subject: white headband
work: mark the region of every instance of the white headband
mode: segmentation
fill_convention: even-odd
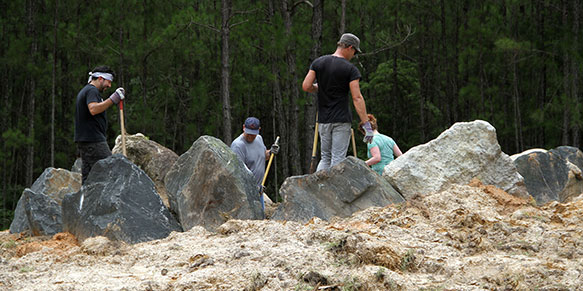
[[[104,79],[111,81],[113,81],[113,75],[109,73],[97,72],[89,72],[89,76],[88,83],[90,83],[93,77],[97,77],[95,78],[101,77]]]

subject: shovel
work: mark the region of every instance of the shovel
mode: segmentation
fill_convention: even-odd
[[[356,145],[355,140],[354,130],[351,127],[351,135],[352,145],[353,149],[354,157],[357,157]]]
[[[265,184],[266,179],[268,175],[271,164],[275,155],[276,154],[271,153],[270,156],[270,158],[266,169],[265,172],[261,185],[262,185],[262,190]],[[274,144],[277,145],[278,145],[279,140],[279,136],[277,136],[277,137]],[[262,195],[262,193],[259,194]]]
[[[124,121],[123,104],[123,100],[120,100],[119,104],[120,112],[121,133],[122,141],[122,151],[123,155],[127,157],[126,146],[126,135]]]
[[[316,171],[317,165],[317,151],[318,131],[318,113],[316,116],[315,128],[314,137],[312,154],[310,166],[310,174],[314,173]]]

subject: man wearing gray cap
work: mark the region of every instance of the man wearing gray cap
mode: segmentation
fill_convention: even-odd
[[[303,90],[310,93],[317,92],[318,129],[321,143],[321,158],[316,171],[324,170],[341,162],[346,156],[350,140],[352,116],[349,104],[348,93],[351,93],[354,106],[361,121],[361,126],[365,132],[364,142],[371,143],[374,135],[371,125],[367,117],[365,102],[360,90],[359,82],[361,75],[359,71],[350,61],[357,53],[361,53],[359,38],[350,33],[344,33],[337,44],[337,48],[334,54],[322,56],[313,61],[302,85]]]

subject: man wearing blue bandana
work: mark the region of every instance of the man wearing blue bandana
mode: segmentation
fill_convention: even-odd
[[[106,112],[108,108],[124,99],[125,95],[124,89],[120,87],[114,91],[109,98],[103,100],[101,94],[110,88],[115,74],[108,66],[98,66],[89,73],[89,77],[87,85],[78,93],[76,101],[75,126],[75,135],[74,140],[77,144],[82,162],[82,183],[84,183],[92,167],[96,162],[109,156],[112,154],[106,140],[107,119]]]

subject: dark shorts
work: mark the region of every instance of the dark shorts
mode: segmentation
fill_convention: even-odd
[[[94,142],[96,143],[88,142],[77,142],[79,152],[81,156],[82,164],[82,183],[84,183],[91,169],[96,162],[100,160],[108,157],[112,155],[111,151],[106,141],[102,142]]]

